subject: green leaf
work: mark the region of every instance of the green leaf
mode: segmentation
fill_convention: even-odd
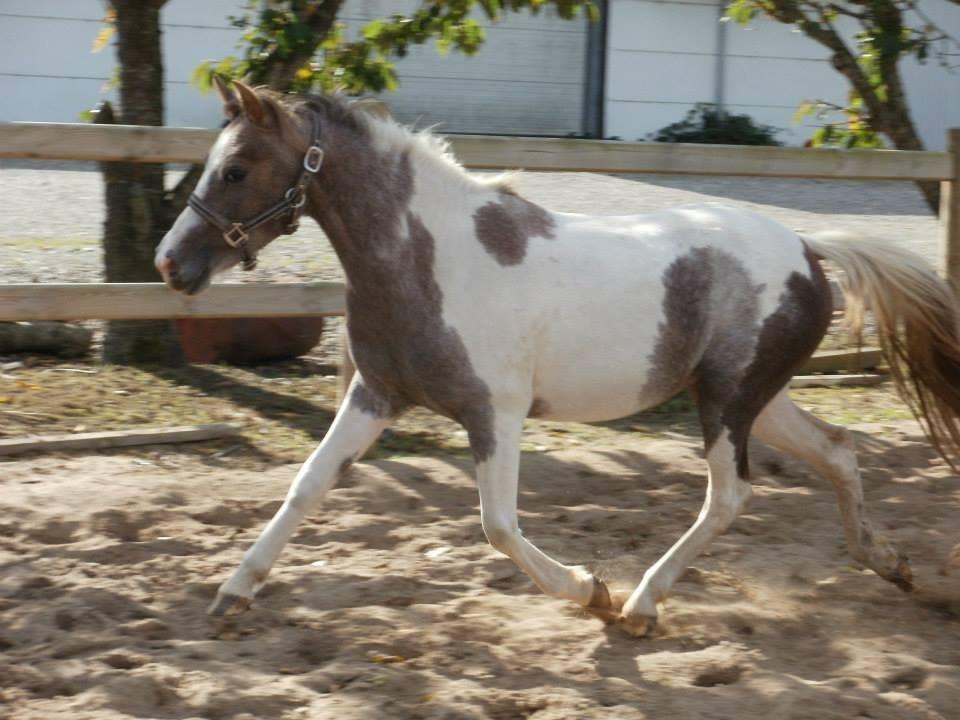
[[[746,26],[752,21],[759,11],[751,0],[733,0],[727,7],[725,17],[741,25]]]
[[[792,116],[791,121],[793,124],[798,125],[805,119],[817,113],[818,109],[818,104],[811,101],[803,101],[798,107]]]
[[[214,73],[213,66],[213,61],[206,61],[196,66],[191,76],[191,83],[204,94],[208,93],[212,88],[213,82],[212,77]]]

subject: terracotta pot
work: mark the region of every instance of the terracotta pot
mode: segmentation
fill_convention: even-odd
[[[182,319],[176,321],[177,330],[185,361],[193,363],[212,363],[223,362],[242,365],[249,365],[290,359],[306,354],[316,346],[321,336],[324,322],[322,317],[240,318]]]

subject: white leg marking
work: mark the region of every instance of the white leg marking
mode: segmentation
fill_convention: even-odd
[[[244,609],[262,585],[281,551],[306,515],[336,483],[342,469],[365,452],[390,422],[391,418],[380,418],[359,408],[355,400],[356,394],[351,392],[338,411],[334,421],[320,445],[303,464],[289,490],[285,501],[254,544],[247,552],[236,570],[220,588],[217,599],[211,607],[211,613],[222,614],[232,609]],[[353,385],[360,382],[359,375]]]
[[[883,537],[876,533],[866,516],[862,486],[852,434],[844,428],[827,423],[797,407],[784,390],[770,402],[755,422],[753,433],[757,439],[791,456],[808,463],[832,483],[837,497],[849,551],[854,559],[868,566],[880,575],[904,589],[911,587],[911,572],[905,557],[899,554]]]
[[[523,537],[518,525],[517,505],[519,459],[519,446],[524,418],[498,413],[495,420],[495,449],[493,455],[477,465],[477,475],[481,504],[481,518],[484,531],[491,545],[512,559],[536,584],[545,594],[571,600],[585,606],[589,604],[594,593],[595,582],[592,574],[584,568],[566,566],[549,557]]]
[[[663,600],[681,574],[714,538],[725,531],[742,510],[752,493],[750,483],[737,477],[733,443],[729,439],[729,433],[724,430],[708,454],[709,478],[705,502],[697,519],[691,527],[645,574],[641,583],[623,606],[622,621],[627,630],[636,634],[644,634],[655,625],[657,614],[657,603]]]

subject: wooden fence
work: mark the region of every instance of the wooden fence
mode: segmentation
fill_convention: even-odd
[[[464,136],[449,137],[455,154],[464,165],[478,169],[521,168],[534,171],[581,171],[586,172],[676,174],[864,180],[940,181],[943,188],[942,220],[947,274],[960,288],[960,191],[952,191],[960,175],[960,130],[952,130],[947,152],[921,152],[637,143],[592,140]],[[343,286],[333,283],[216,285],[200,296],[189,299],[158,284],[0,285],[0,320],[75,319],[133,319],[185,317],[343,315]],[[202,163],[218,131],[213,130],[154,127],[34,123],[0,123],[0,158],[177,163]]]

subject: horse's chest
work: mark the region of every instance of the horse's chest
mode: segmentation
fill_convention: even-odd
[[[476,376],[466,348],[456,330],[445,325],[439,315],[422,312],[422,306],[407,314],[402,306],[393,306],[389,311],[377,314],[351,312],[348,321],[348,332],[354,361],[367,386],[397,406],[421,405],[456,419],[462,418],[470,407],[489,403],[489,392],[484,382]]]

